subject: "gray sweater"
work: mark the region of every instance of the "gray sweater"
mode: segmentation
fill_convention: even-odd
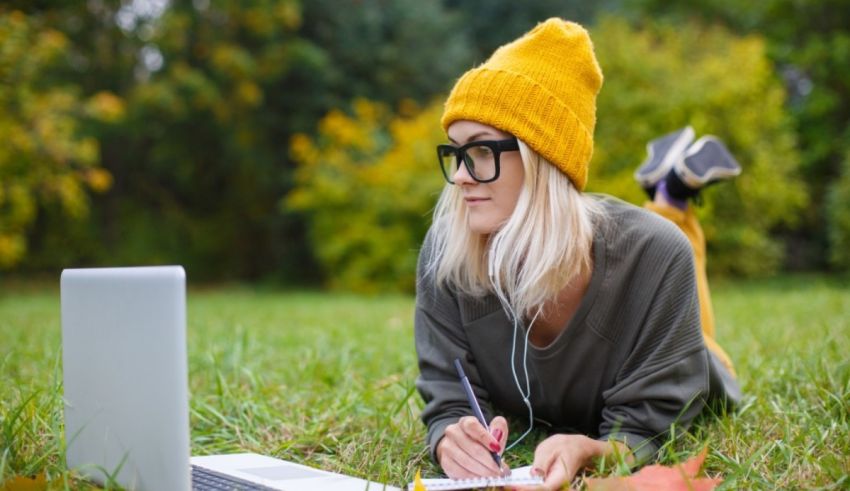
[[[686,428],[712,397],[733,402],[741,396],[736,382],[703,344],[691,246],[677,226],[655,214],[610,197],[599,197],[607,214],[596,226],[593,246],[594,268],[585,296],[565,330],[547,347],[528,346],[528,368],[535,425],[554,433],[578,433],[605,440],[611,438],[626,442],[641,460],[651,459],[673,422]],[[488,421],[498,413],[527,422],[527,410],[512,376],[510,356],[514,325],[493,294],[480,299],[460,295],[443,285],[437,285],[423,267],[431,251],[429,237],[420,252],[415,319],[415,340],[420,372],[416,385],[426,404],[421,417],[427,426],[432,457],[446,427],[471,411],[452,361],[460,358]],[[521,359],[525,329],[520,321],[515,363],[520,382],[525,385]]]

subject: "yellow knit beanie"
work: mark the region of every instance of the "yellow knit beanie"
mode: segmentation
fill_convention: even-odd
[[[596,97],[602,84],[602,73],[594,54],[592,43],[586,30],[578,24],[552,17],[516,40],[497,49],[485,63],[468,71],[458,80],[446,102],[441,122],[445,131],[456,120],[470,120],[489,125],[516,136],[565,173],[579,190],[585,189],[588,166],[593,150],[593,133],[595,125]]]

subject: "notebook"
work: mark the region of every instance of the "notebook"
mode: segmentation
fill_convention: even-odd
[[[543,479],[538,476],[532,476],[530,472],[531,466],[527,466],[517,468],[512,470],[510,476],[500,477],[488,477],[461,479],[436,478],[417,479],[407,485],[406,489],[409,491],[416,491],[423,488],[428,491],[442,491],[497,488],[516,486],[539,486],[543,484]],[[417,484],[422,486],[420,489]]]
[[[129,489],[156,491],[183,491],[191,489],[252,489],[353,491],[398,489],[383,484],[325,471],[266,456],[250,453],[190,457],[188,386],[186,341],[186,277],[182,266],[86,269],[66,269],[61,276],[61,307],[66,458],[68,467],[103,486],[109,480]],[[215,484],[229,481],[238,484]]]

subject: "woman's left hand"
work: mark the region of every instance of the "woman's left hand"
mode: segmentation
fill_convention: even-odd
[[[605,455],[611,451],[610,443],[595,440],[583,435],[557,434],[546,439],[537,446],[531,472],[544,478],[543,490],[552,491],[568,487],[574,476],[595,457]]]

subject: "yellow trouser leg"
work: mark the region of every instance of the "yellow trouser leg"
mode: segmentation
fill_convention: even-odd
[[[690,242],[694,252],[696,281],[700,306],[700,316],[703,335],[706,345],[722,362],[734,376],[735,372],[732,361],[715,339],[715,323],[706,270],[706,249],[704,233],[694,212],[690,207],[683,211],[671,205],[654,202],[646,202],[643,207],[666,218],[676,224],[686,236]]]

